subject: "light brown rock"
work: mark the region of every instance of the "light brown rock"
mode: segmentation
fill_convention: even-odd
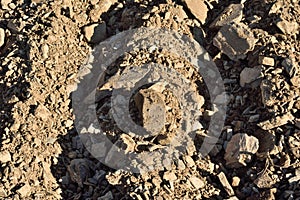
[[[84,30],[85,37],[89,43],[90,42],[96,44],[106,39],[107,35],[106,28],[106,23],[104,22],[100,23],[94,24],[84,27],[83,32]]]
[[[232,179],[232,186],[235,187],[239,186],[240,182],[240,178],[236,176],[235,175]]]
[[[255,154],[258,150],[259,146],[259,142],[258,139],[253,136],[250,136],[244,133],[239,133],[235,135],[234,135],[228,143],[226,149],[224,158],[226,161],[226,165],[229,167],[234,168],[238,168],[244,166],[246,166],[248,161],[249,162],[252,158],[252,154]]]
[[[275,64],[274,58],[264,56],[260,56],[259,59],[259,64],[270,66],[274,66]]]
[[[276,26],[285,34],[291,35],[296,34],[299,32],[299,24],[296,22],[290,22],[286,20],[283,20],[278,22],[277,21]]]
[[[258,126],[265,130],[268,130],[279,127],[280,126],[282,126],[286,124],[290,121],[294,120],[294,116],[290,113],[286,113],[286,114],[272,118],[272,119],[264,121],[259,123]]]
[[[0,162],[3,163],[10,162],[11,160],[11,156],[9,151],[2,151],[4,152],[0,152]]]
[[[28,183],[24,183],[26,184],[24,185],[16,191],[20,194],[20,196],[23,198],[28,197],[30,195],[31,189],[30,185]]]
[[[0,48],[4,45],[5,41],[5,30],[1,28],[0,29]]]
[[[246,53],[249,51],[253,50],[254,47],[257,41],[253,34],[249,28],[249,27],[242,23],[235,23],[234,21],[234,23],[223,26],[214,38],[213,41],[214,46],[216,46],[223,53],[227,55],[230,59],[234,60],[243,59],[247,57]]]
[[[184,0],[185,3],[187,7],[194,16],[203,24],[205,24],[207,16],[208,9],[205,3],[204,4],[204,0]]]
[[[234,195],[234,191],[229,183],[225,174],[223,173],[225,172],[222,172],[218,174],[218,177],[223,187],[228,194],[229,196],[233,196]]]
[[[193,186],[197,189],[204,188],[205,186],[205,185],[204,181],[196,177],[193,177],[189,178],[189,180]]]
[[[172,182],[178,179],[177,178],[177,177],[174,172],[170,171],[168,171],[164,173],[163,178],[164,180],[168,181],[172,181]]]

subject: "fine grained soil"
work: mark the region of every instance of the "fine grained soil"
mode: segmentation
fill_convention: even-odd
[[[125,0],[88,0],[84,1],[70,0],[45,1],[40,0],[1,0],[0,19],[0,158],[0,199],[263,199],[300,199],[300,51],[300,3],[296,0],[267,0],[225,1],[159,0],[155,1]],[[139,27],[162,28],[172,30],[196,40],[210,55],[218,68],[224,81],[228,102],[225,125],[216,145],[209,155],[203,157],[196,153],[207,134],[207,129],[210,117],[213,113],[213,106],[203,79],[187,61],[158,49],[151,51],[144,49],[132,52],[127,52],[108,68],[114,73],[107,73],[106,82],[128,67],[153,62],[172,68],[189,80],[198,93],[202,106],[201,128],[196,132],[193,147],[178,159],[163,169],[137,174],[109,168],[92,156],[82,143],[74,126],[74,120],[71,95],[75,88],[79,70],[84,64],[92,49],[103,40],[124,31]],[[100,126],[105,130],[112,141],[121,141],[122,146],[128,153],[147,151],[151,148],[164,148],[176,132],[180,117],[180,106],[172,91],[164,89],[156,101],[163,101],[168,109],[164,117],[166,125],[160,131],[157,137],[137,139],[126,135],[116,127],[114,121],[109,118],[110,108],[104,106],[109,100],[99,98],[96,106]],[[147,104],[139,105],[137,101],[131,103],[130,112],[132,117],[137,124],[151,126],[145,122],[152,114],[147,111]],[[236,16],[224,24],[216,26],[214,21],[232,4],[238,4]],[[239,40],[233,41],[225,37],[229,32],[236,36]],[[200,16],[195,13],[193,4],[203,12]],[[151,86],[141,89],[141,94],[151,90]],[[216,45],[218,41],[223,41],[221,46]]]

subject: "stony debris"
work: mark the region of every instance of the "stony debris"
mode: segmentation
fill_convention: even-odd
[[[5,41],[5,30],[1,28],[0,29],[0,48],[4,45]]]
[[[218,174],[219,181],[220,181],[224,189],[227,193],[229,196],[233,196],[235,194],[234,191],[229,183],[225,174],[223,173],[225,172],[222,172]]]
[[[204,1],[205,0],[184,0],[184,2],[186,5],[186,6],[195,17],[203,24],[207,23],[206,22],[207,15],[208,9]]]
[[[252,68],[244,68],[242,72],[240,74],[240,85],[243,87],[247,84],[251,83],[256,80],[260,77],[262,72],[262,68],[259,66]]]
[[[244,133],[239,133],[234,135],[228,143],[226,148],[225,153],[224,159],[226,160],[226,164],[228,167],[237,168],[244,166],[247,166],[247,163],[251,161],[252,157],[252,155],[256,153],[257,152],[259,147],[259,143],[258,139],[253,136],[250,136]]]
[[[270,130],[284,125],[293,120],[294,120],[294,116],[290,113],[288,113],[284,114],[285,115],[275,117],[269,120],[268,120],[258,123],[258,126],[265,130]]]
[[[90,42],[96,44],[106,39],[107,35],[106,28],[106,23],[105,22],[98,24],[94,24],[84,27],[83,32],[84,30],[85,36],[85,37],[89,43]]]
[[[210,24],[210,28],[214,28],[223,27],[223,26],[232,22],[236,22],[237,23],[241,21],[243,14],[242,16],[243,9],[243,5],[241,4],[230,4],[229,6],[225,8],[223,12]]]
[[[214,46],[216,46],[223,53],[227,55],[230,59],[234,60],[243,59],[247,56],[247,52],[252,50],[257,41],[250,29],[245,24],[241,23],[237,23],[233,22],[233,23],[223,26],[214,38],[213,41]]]

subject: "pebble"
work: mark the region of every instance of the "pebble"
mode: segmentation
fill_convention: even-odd
[[[235,175],[232,179],[232,186],[234,187],[238,187],[240,183],[240,178],[236,176]]]
[[[85,38],[86,38],[88,42],[96,44],[106,39],[107,35],[106,28],[106,23],[104,22],[102,23],[93,24],[85,27],[84,27],[83,31],[84,29]]]
[[[189,178],[189,180],[193,186],[197,189],[204,188],[205,186],[205,185],[204,181],[196,177],[193,177]]]
[[[10,10],[9,4],[13,1],[11,0],[1,0],[0,3],[1,1],[1,5],[2,9],[6,10]]]
[[[1,28],[0,29],[0,48],[4,45],[5,41],[5,30]]]
[[[259,145],[259,141],[256,137],[247,135],[246,133],[237,133],[239,134],[235,134],[227,144],[224,158],[226,161],[226,165],[229,167],[234,168],[238,168],[243,166],[247,166],[247,164],[246,163],[250,161],[252,157],[252,154],[254,154],[258,151]]]
[[[262,56],[260,56],[259,59],[259,64],[265,65],[268,66],[274,66],[275,64],[274,58]]]
[[[240,74],[240,83],[241,87],[244,87],[245,85],[250,83],[258,79],[260,76],[262,72],[262,68],[259,66],[252,68],[247,68],[247,67],[243,69],[243,70]]]
[[[0,152],[0,162],[3,163],[10,162],[11,160],[11,156],[9,151],[2,151],[4,152]]]
[[[220,172],[218,175],[218,177],[220,181],[223,186],[224,190],[228,193],[229,196],[233,196],[234,195],[234,191],[229,183],[225,174],[223,173],[225,172]]]
[[[194,16],[203,24],[205,24],[207,16],[208,9],[204,1],[205,0],[186,0],[184,1],[187,7]]]
[[[249,51],[253,50],[254,47],[257,41],[257,40],[254,36],[249,27],[242,23],[238,23],[234,22],[233,23],[223,26],[214,38],[213,41],[214,46],[216,46],[223,53],[227,55],[230,59],[234,60],[243,59],[247,57],[246,53]]]
[[[229,6],[225,8],[223,12],[211,23],[210,28],[221,27],[225,25],[230,23],[231,22],[240,22],[242,18],[242,14],[243,6],[242,4],[230,4]]]

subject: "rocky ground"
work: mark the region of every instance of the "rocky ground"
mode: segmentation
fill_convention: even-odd
[[[300,22],[300,3],[296,0],[247,0],[243,1],[193,0],[155,0],[151,1],[129,0],[87,0],[83,1],[61,0],[54,1],[32,0],[1,0],[0,17],[0,149],[0,199],[186,199],[300,199]],[[202,115],[193,145],[182,156],[162,169],[141,173],[132,173],[107,167],[92,156],[80,139],[75,128],[71,94],[75,88],[80,67],[84,65],[91,50],[102,41],[123,31],[141,27],[162,28],[172,30],[196,40],[209,53],[216,65],[223,79],[228,100],[225,126],[212,151],[205,158],[197,153],[207,133],[210,116],[214,114],[213,107],[202,77],[189,62],[160,49],[142,49],[125,54],[110,65],[103,83],[99,85],[99,90],[108,85],[113,85],[113,80],[130,66],[148,63],[158,63],[173,69],[190,81],[194,91],[198,91],[197,101],[201,104]],[[139,89],[132,99],[130,114],[135,122],[159,134],[146,138],[135,138],[122,132],[110,117],[109,100],[105,97],[99,98],[96,105],[100,125],[107,133],[109,138],[123,148],[127,153],[149,151],[166,147],[174,136],[181,118],[178,100],[171,91],[159,85]],[[152,124],[162,124],[164,128],[158,130]],[[94,147],[103,149],[108,147],[94,145]],[[152,120],[154,116],[163,120]]]

